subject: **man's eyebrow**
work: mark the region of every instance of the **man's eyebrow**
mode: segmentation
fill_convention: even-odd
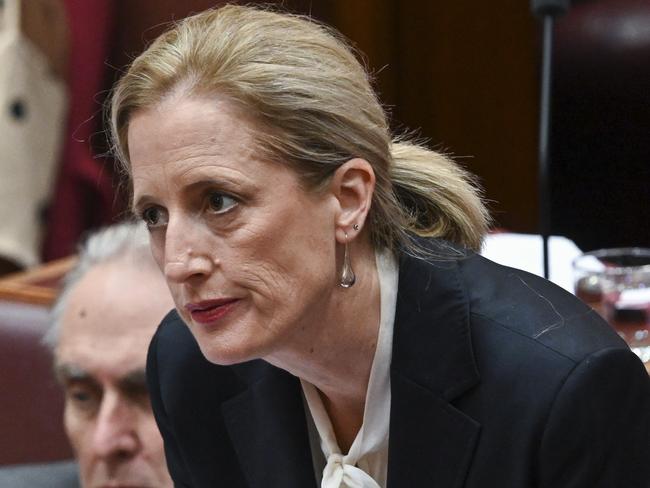
[[[88,382],[97,383],[96,379],[87,371],[78,365],[71,363],[59,363],[54,366],[55,376],[60,383],[64,385],[73,382]],[[130,392],[140,392],[147,389],[146,376],[145,368],[138,368],[129,372],[119,379],[118,385],[120,389]]]
[[[126,391],[136,391],[147,390],[146,373],[144,368],[139,368],[131,371],[121,378],[119,382],[120,388]]]
[[[54,372],[58,381],[63,384],[73,381],[83,381],[94,380],[91,374],[79,366],[71,363],[58,363],[54,365]]]

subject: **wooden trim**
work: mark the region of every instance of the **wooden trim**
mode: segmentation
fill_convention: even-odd
[[[77,260],[76,255],[50,262],[26,271],[12,274],[4,277],[0,279],[0,300],[19,302],[49,306],[53,303],[59,291],[61,281],[65,274],[73,267]]]

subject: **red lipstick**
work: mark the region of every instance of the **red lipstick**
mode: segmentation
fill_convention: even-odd
[[[195,322],[206,325],[213,324],[221,319],[230,312],[239,300],[232,298],[226,298],[224,299],[218,299],[202,301],[197,303],[188,303],[185,307]]]

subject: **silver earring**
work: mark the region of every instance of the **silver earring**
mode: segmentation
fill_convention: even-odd
[[[344,252],[344,259],[343,266],[341,274],[340,282],[340,286],[344,288],[349,288],[355,284],[356,278],[355,274],[352,268],[349,253],[349,245],[347,241],[347,234],[345,234],[346,238],[346,242]]]
[[[355,223],[354,225],[353,223],[353,229],[356,231],[360,230],[359,229],[359,225]]]

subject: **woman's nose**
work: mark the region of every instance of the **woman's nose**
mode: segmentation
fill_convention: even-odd
[[[208,276],[213,270],[214,266],[214,260],[204,248],[206,240],[205,236],[197,235],[197,231],[188,225],[177,224],[172,226],[168,224],[166,236],[164,265],[163,270],[166,278],[169,282],[182,283],[193,277]]]
[[[189,248],[186,252],[178,254],[170,260],[166,260],[164,271],[167,280],[176,283],[182,283],[194,277],[209,275],[213,267],[211,260],[204,256],[194,255]]]

